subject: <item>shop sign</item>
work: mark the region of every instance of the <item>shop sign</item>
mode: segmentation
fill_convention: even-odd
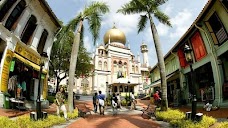
[[[12,62],[11,60],[10,67],[10,71],[13,72],[14,70],[15,64],[15,60],[13,60]]]
[[[8,81],[9,77],[10,67],[11,61],[13,57],[13,52],[9,50],[8,49],[6,55],[4,59],[4,63],[2,71],[1,82],[1,90],[2,92],[6,92],[7,90]]]
[[[43,74],[41,74],[41,79],[45,79],[45,75]]]
[[[33,49],[24,46],[18,42],[15,49],[15,52],[19,54],[29,60],[37,64],[38,66],[40,63],[40,56],[36,55],[30,51]]]

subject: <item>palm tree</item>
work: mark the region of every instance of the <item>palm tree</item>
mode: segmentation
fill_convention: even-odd
[[[70,60],[69,75],[69,80],[68,97],[68,101],[69,111],[72,112],[73,112],[73,88],[74,84],[75,72],[77,62],[77,58],[79,49],[79,45],[82,41],[83,33],[84,29],[83,25],[83,21],[87,20],[89,25],[89,28],[93,38],[94,43],[94,45],[99,36],[99,32],[101,25],[101,15],[106,13],[109,12],[109,8],[107,4],[103,2],[93,2],[88,6],[72,20],[67,24],[67,29],[75,31],[75,36],[72,48],[71,56]],[[76,30],[77,27],[77,32]]]
[[[124,15],[129,14],[140,14],[140,19],[138,23],[138,33],[144,30],[146,26],[148,19],[149,21],[152,33],[152,35],[156,51],[157,55],[161,81],[162,93],[161,109],[165,111],[167,110],[168,106],[167,96],[167,92],[166,77],[164,60],[162,52],[161,47],[159,36],[155,25],[153,20],[153,16],[159,20],[162,23],[166,25],[171,26],[169,19],[170,18],[159,9],[159,6],[165,3],[168,0],[132,0],[128,3],[127,3],[120,8],[117,12],[123,13]]]

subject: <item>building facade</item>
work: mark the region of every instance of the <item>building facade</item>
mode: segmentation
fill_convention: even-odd
[[[47,91],[48,66],[48,62],[45,62],[44,71],[43,69],[40,81],[39,78],[40,63],[41,59],[41,54],[45,51],[50,58],[51,50],[54,38],[56,33],[61,27],[56,17],[50,8],[45,0],[33,1],[35,0],[1,0],[0,3],[0,59],[1,62],[0,67],[0,88],[1,102],[3,102],[2,95],[7,92],[10,94],[10,98],[20,99],[21,100],[34,101],[37,99],[38,91],[38,85],[41,80],[41,99],[46,99]],[[1,107],[4,105],[1,103]]]
[[[209,0],[197,18],[188,30],[168,53],[165,57],[165,62],[167,59],[167,63],[172,63],[168,60],[169,56],[174,56],[175,59],[179,61],[178,74],[181,94],[179,94],[180,102],[187,102],[191,100],[191,94],[194,92],[191,78],[191,74],[189,65],[186,61],[184,51],[184,46],[186,45],[190,46],[192,50],[193,62],[192,66],[194,71],[196,88],[197,92],[197,101],[200,102],[205,103],[209,102],[214,104],[212,105],[223,106],[227,105],[228,101],[228,78],[227,80],[228,72],[228,65],[227,61],[228,49],[228,22],[227,24],[228,16],[228,4],[226,0]],[[151,74],[157,74],[155,72],[157,67],[154,67],[154,70],[151,70]],[[170,67],[166,66],[166,70],[170,70]],[[172,88],[173,93],[175,92],[175,88],[176,87]],[[157,75],[153,77],[158,77]]]
[[[73,91],[78,94],[92,94],[95,92],[101,91],[105,94],[110,94],[114,92],[118,92],[122,94],[122,95],[129,94],[129,92],[134,92],[135,96],[136,95],[143,92],[143,86],[150,84],[149,71],[148,51],[146,43],[142,43],[140,48],[143,58],[143,63],[140,62],[140,55],[135,56],[131,51],[130,46],[126,44],[126,38],[125,34],[114,26],[113,28],[109,30],[105,33],[103,42],[99,46],[97,45],[93,54],[93,58],[91,63],[94,65],[94,71],[91,72],[92,76],[86,78],[82,77],[78,79],[75,78],[75,86]],[[61,82],[60,85],[67,85],[67,79]]]

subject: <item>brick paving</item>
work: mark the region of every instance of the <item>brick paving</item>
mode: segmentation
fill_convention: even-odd
[[[122,128],[139,128],[143,127],[148,128],[157,128],[167,126],[165,123],[156,121],[150,119],[150,120],[142,118],[140,114],[138,113],[133,113],[133,114],[126,112],[126,114],[119,114],[115,116],[109,115],[107,115],[107,114],[103,116],[96,114],[86,116],[86,118],[79,118],[73,122],[69,122],[72,123],[64,126],[64,127],[71,128]],[[228,108],[220,108],[219,110],[207,112],[201,108],[197,108],[197,111],[200,112],[204,113],[204,115],[211,116],[218,119],[222,118],[223,119],[227,118],[228,114]],[[6,109],[0,108],[0,116],[6,116],[11,118],[12,117],[18,116],[26,114],[28,114],[32,111],[21,111],[13,109]],[[78,100],[74,103],[77,104],[84,104],[91,109],[93,109],[93,106],[92,101],[82,101]],[[49,108],[50,109],[43,109],[43,111],[45,111],[49,113],[49,114],[53,114],[56,113],[56,106],[55,104],[51,104]],[[137,105],[138,106],[142,107],[146,107],[149,103],[151,101],[147,100],[138,100]],[[191,107],[179,107],[175,109],[178,109],[184,112],[189,111],[191,111]]]
[[[85,118],[81,118],[76,121],[67,127],[68,128],[159,128],[160,126],[159,124],[154,121],[146,119],[144,119],[139,115],[116,115],[118,116],[107,115],[101,116],[103,115],[90,115]]]

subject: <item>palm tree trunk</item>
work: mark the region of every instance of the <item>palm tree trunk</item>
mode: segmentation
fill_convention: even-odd
[[[150,14],[149,13],[149,17],[151,29],[153,38],[156,51],[157,55],[159,68],[160,72],[161,84],[162,92],[161,109],[162,111],[166,111],[168,107],[167,94],[166,76],[165,69],[165,65],[163,56],[161,46],[159,37],[156,27]]]
[[[80,38],[80,34],[83,20],[81,20],[79,26],[78,31],[76,33],[73,44],[72,49],[70,62],[69,75],[69,81],[68,96],[68,106],[69,112],[71,112],[72,113],[74,108],[73,103],[73,91],[74,83],[75,73],[77,61],[78,52],[79,50]]]

